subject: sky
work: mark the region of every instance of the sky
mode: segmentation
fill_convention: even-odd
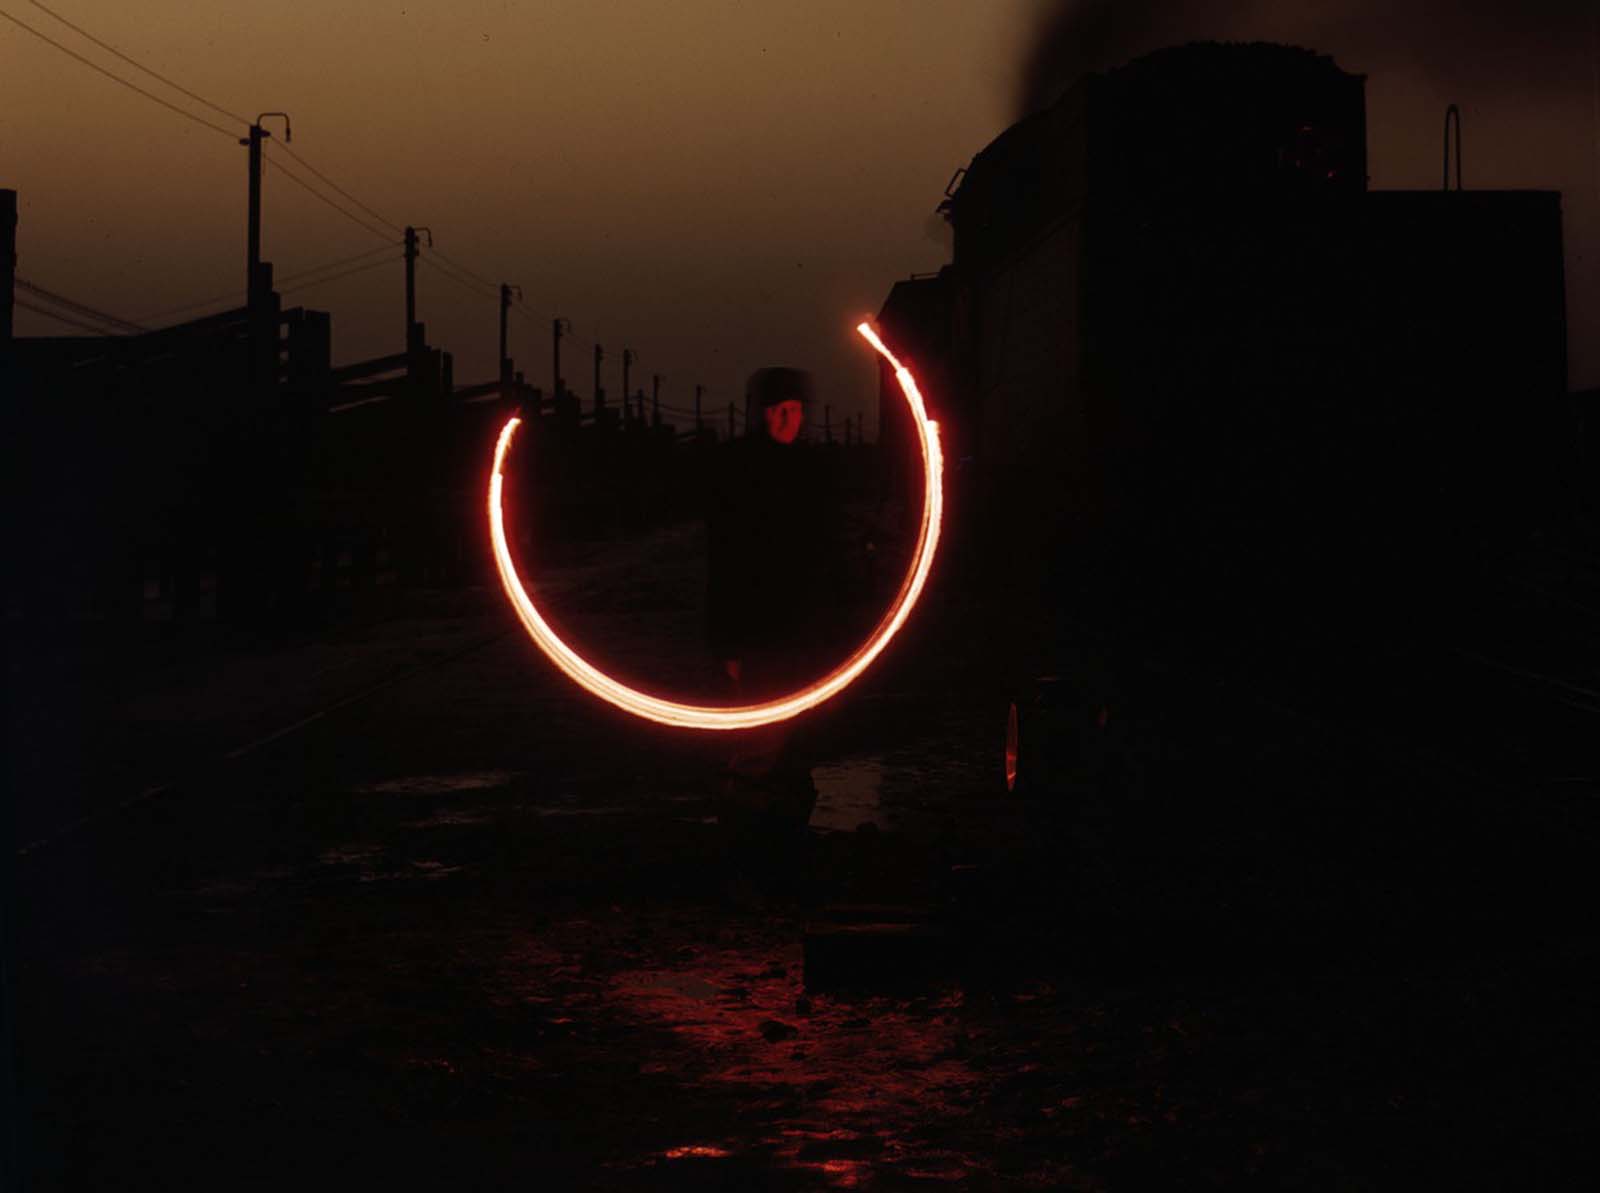
[[[1077,72],[1195,37],[1288,40],[1332,54],[1344,69],[1366,73],[1373,187],[1438,187],[1443,108],[1462,105],[1466,184],[1565,190],[1573,386],[1600,385],[1600,157],[1591,6],[1545,0],[1453,6],[1430,0],[1351,0],[1299,5],[1278,0],[760,0],[283,0],[271,6],[237,0],[44,0],[53,12],[231,113],[289,112],[293,150],[368,211],[283,157],[282,162],[370,226],[364,228],[269,167],[264,184],[263,255],[282,277],[375,249],[371,268],[284,295],[285,300],[332,311],[336,363],[396,352],[403,344],[403,273],[387,222],[431,227],[437,252],[418,268],[418,311],[432,343],[453,352],[458,384],[494,377],[499,311],[484,282],[521,286],[510,351],[532,382],[549,387],[551,317],[571,319],[562,365],[569,384],[589,395],[592,344],[605,345],[604,384],[616,395],[623,347],[636,351],[635,386],[661,372],[663,402],[686,409],[702,383],[709,413],[740,397],[748,372],[773,363],[811,368],[835,421],[862,412],[873,434],[877,369],[849,328],[879,307],[894,281],[948,261],[949,236],[933,212],[951,175],[1021,113],[1048,100]],[[206,129],[117,85],[8,22],[0,20],[0,184],[19,190],[19,276],[124,318],[157,323],[237,303],[244,273],[246,151],[222,133],[243,128],[109,55],[28,0],[0,0],[3,12],[222,128]],[[19,335],[67,330],[19,309]],[[159,313],[210,298],[217,302],[162,319]]]

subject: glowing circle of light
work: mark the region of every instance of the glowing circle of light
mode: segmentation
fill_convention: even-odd
[[[918,438],[925,478],[921,523],[910,566],[893,603],[863,644],[847,659],[824,677],[779,699],[739,706],[710,706],[680,703],[624,685],[591,664],[557,635],[528,596],[512,560],[506,536],[502,503],[504,462],[521,419],[512,417],[500,432],[495,450],[487,503],[493,553],[503,587],[528,635],[565,675],[596,696],[636,716],[667,725],[706,730],[742,730],[786,720],[819,705],[843,691],[873,663],[904,624],[927,582],[939,541],[943,510],[942,459],[938,423],[928,417],[924,400],[910,371],[893,355],[869,324],[862,322],[856,329],[890,364],[909,407]]]

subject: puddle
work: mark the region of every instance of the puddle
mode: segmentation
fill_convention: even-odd
[[[359,866],[365,869],[382,852],[378,845],[356,844],[327,850],[319,855],[318,861],[324,865],[333,866]]]
[[[674,1032],[685,1052],[659,1070],[673,1072],[690,1090],[702,1085],[753,1089],[779,1109],[745,1144],[784,1167],[809,1172],[822,1185],[843,1189],[871,1183],[880,1172],[915,1172],[917,1179],[943,1182],[964,1180],[977,1161],[945,1146],[931,1146],[920,1132],[930,1115],[960,1118],[984,1089],[984,1078],[965,1063],[966,1040],[957,1015],[963,999],[959,991],[946,991],[915,1001],[875,997],[842,1002],[823,996],[804,997],[799,944],[775,950],[707,949],[682,970],[636,970],[615,975],[607,993],[631,1017]],[[669,1158],[714,1157],[730,1143],[671,1148]]]
[[[353,844],[323,852],[319,857],[319,862],[336,870],[345,869],[358,870],[357,880],[362,883],[403,880],[438,880],[460,871],[465,867],[457,864],[449,864],[432,859],[398,862],[386,859],[383,850],[376,846]]]
[[[869,823],[880,829],[889,828],[889,819],[882,806],[882,783],[885,770],[880,759],[869,757],[846,760],[840,764],[819,765],[812,769],[811,776],[818,793],[818,799],[810,820],[811,827],[827,831],[854,832],[861,824]]]
[[[828,1160],[819,1162],[796,1161],[796,1168],[810,1169],[821,1174],[831,1187],[842,1188],[856,1188],[862,1181],[863,1177],[871,1177],[870,1167],[862,1161],[842,1160]]]
[[[971,1006],[959,986],[937,986],[913,997],[872,995],[836,996],[804,990],[804,951],[797,922],[709,920],[701,913],[676,917],[614,907],[585,919],[564,919],[512,937],[497,987],[512,1005],[542,1000],[541,1023],[574,1016],[595,1041],[609,1041],[674,1108],[648,1147],[616,1155],[610,1168],[670,1170],[679,1179],[727,1189],[769,1187],[776,1172],[784,1187],[824,1188],[988,1185],[994,1120],[982,1111],[1001,1094],[1012,1053],[995,1028],[993,1007],[983,998]],[[620,945],[628,957],[619,969],[596,963],[598,953],[615,958]],[[1018,1187],[1060,1187],[1060,1181],[1029,1176]],[[639,1029],[652,1041],[647,1053],[636,1052]]]
[[[429,880],[440,879],[461,871],[464,867],[460,865],[452,865],[433,860],[423,860],[410,863],[414,873],[404,876],[411,877],[417,877]]]
[[[484,771],[444,775],[405,776],[354,788],[358,794],[443,795],[508,786],[515,776],[509,771]]]
[[[490,823],[491,817],[486,813],[477,809],[459,809],[440,812],[424,819],[402,822],[401,827],[408,829],[423,829],[482,825]]]
[[[724,992],[722,988],[699,976],[679,971],[666,971],[658,974],[637,988],[642,993],[664,993],[699,1001],[712,1001]]]

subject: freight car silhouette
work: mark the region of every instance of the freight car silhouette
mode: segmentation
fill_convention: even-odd
[[[1459,147],[1447,189],[1429,193],[1368,190],[1364,80],[1312,51],[1275,45],[1206,43],[1167,49],[1081,81],[1052,106],[1009,127],[956,176],[942,208],[955,233],[951,265],[895,285],[879,317],[887,338],[923,375],[951,460],[952,583],[982,591],[973,626],[992,646],[986,685],[995,723],[995,782],[1050,795],[1080,779],[1119,727],[1196,714],[1229,682],[1369,711],[1385,670],[1407,682],[1449,686],[1422,642],[1501,651],[1510,606],[1482,604],[1524,545],[1573,508],[1568,482],[1577,449],[1568,407],[1560,194],[1461,190]],[[913,443],[885,376],[881,442],[914,485]],[[1225,782],[1191,767],[1175,785]]]

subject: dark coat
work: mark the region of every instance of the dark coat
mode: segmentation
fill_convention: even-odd
[[[763,436],[733,442],[722,449],[711,482],[707,512],[708,542],[708,644],[717,658],[746,660],[746,670],[784,678],[820,675],[836,653],[846,597],[846,555],[841,502],[825,450],[799,445],[781,445]]]

